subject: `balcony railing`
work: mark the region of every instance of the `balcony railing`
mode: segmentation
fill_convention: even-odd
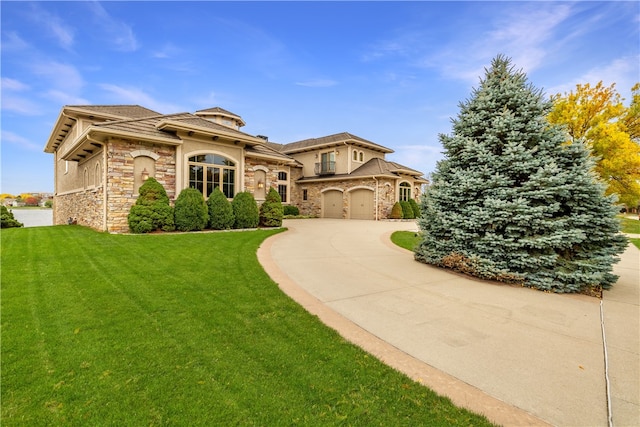
[[[335,166],[336,161],[327,161],[325,162],[315,163],[315,174],[318,175],[332,175],[336,173]]]

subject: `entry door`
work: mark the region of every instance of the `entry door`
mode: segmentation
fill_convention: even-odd
[[[330,190],[323,193],[323,218],[332,218],[343,219],[343,193],[340,191],[334,190]]]
[[[366,189],[360,189],[350,192],[350,219],[359,219],[374,220],[374,192]]]

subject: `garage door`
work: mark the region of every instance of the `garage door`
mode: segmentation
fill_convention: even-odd
[[[374,220],[374,192],[366,189],[358,189],[350,192],[350,219],[361,219]]]
[[[343,209],[343,193],[340,191],[334,190],[330,190],[323,193],[323,218],[336,218],[340,219],[343,218],[342,207]]]

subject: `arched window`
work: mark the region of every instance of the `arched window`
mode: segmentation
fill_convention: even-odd
[[[233,198],[235,194],[235,186],[236,166],[235,162],[216,154],[203,154],[189,157],[189,187],[198,189],[206,199],[211,194],[216,187],[220,188],[227,198]]]
[[[101,181],[102,177],[101,172],[100,163],[98,162],[95,167],[95,175],[94,179],[95,187],[99,187],[101,185]]]
[[[356,161],[358,160],[358,152],[357,150],[353,150],[353,160]]]
[[[359,161],[362,162],[364,161],[364,154],[361,150],[359,153]]]
[[[407,182],[401,182],[399,186],[399,201],[408,201],[411,197],[411,185]]]
[[[89,173],[88,168],[85,167],[84,169],[83,176],[83,188],[86,189],[88,188],[89,184]]]

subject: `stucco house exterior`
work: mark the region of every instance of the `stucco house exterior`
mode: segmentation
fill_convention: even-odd
[[[260,204],[270,187],[277,189],[284,203],[297,206],[302,214],[331,218],[380,220],[388,217],[392,206],[396,201],[419,197],[422,185],[427,182],[420,172],[385,159],[393,150],[349,133],[343,133],[284,144],[270,143],[267,137],[250,135],[239,130],[245,123],[240,116],[218,107],[187,113],[165,115],[137,105],[87,105],[63,107],[43,151],[54,155],[54,224],[65,224],[71,219],[98,230],[119,233],[128,231],[127,216],[138,195],[138,189],[147,177],[154,177],[164,186],[170,199],[174,200],[182,189],[192,187],[199,189],[206,199],[217,185],[230,200],[239,191],[250,191]]]

